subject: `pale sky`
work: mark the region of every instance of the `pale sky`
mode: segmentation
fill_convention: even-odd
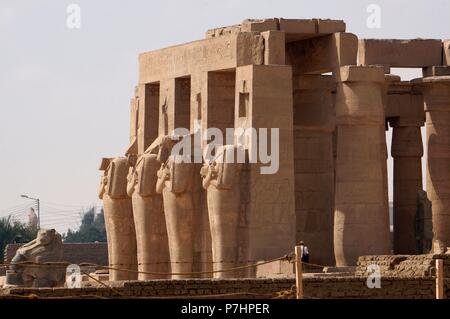
[[[40,198],[42,202],[41,219],[43,227],[54,227],[64,233],[69,226],[76,227],[80,208],[101,204],[97,198],[99,175],[98,166],[102,157],[122,155],[128,143],[129,123],[129,101],[137,80],[137,59],[139,53],[202,38],[207,29],[240,23],[243,19],[276,17],[293,18],[320,18],[343,19],[347,24],[347,30],[363,38],[450,38],[450,0],[383,0],[331,0],[327,1],[313,0],[256,0],[252,1],[236,0],[177,0],[152,1],[144,0],[71,0],[0,0],[0,38],[2,42],[0,53],[0,217],[12,213],[17,219],[24,220],[30,201],[19,197],[23,194]],[[66,27],[67,6],[74,3],[81,6],[81,29],[70,29]],[[366,25],[368,4],[378,4],[381,9],[381,29],[371,29]],[[421,75],[417,70],[401,73],[406,80]],[[390,184],[392,184],[392,164],[390,160]]]

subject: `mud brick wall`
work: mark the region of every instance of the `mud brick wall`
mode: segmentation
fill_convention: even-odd
[[[435,275],[435,265],[436,259],[444,259],[444,277],[450,277],[450,254],[427,254],[425,255],[414,255],[370,256],[363,256],[358,259],[356,274],[358,276],[367,276],[369,273],[368,266],[372,264],[378,265],[382,276],[405,277],[427,277]]]
[[[381,288],[367,288],[367,278],[363,277],[340,277],[338,278],[309,278],[305,280],[304,293],[306,298],[359,299],[435,299],[435,278],[415,277],[411,278],[401,277],[381,277]],[[446,279],[446,296],[450,299],[450,280]]]
[[[271,298],[277,296],[279,291],[296,291],[291,289],[296,281],[292,279],[233,279],[223,280],[201,279],[193,280],[164,280],[142,281],[129,281],[110,283],[114,289],[101,286],[76,289],[56,288],[25,289],[15,288],[0,290],[0,298],[11,297],[17,295],[26,296],[32,294],[42,297],[78,297],[91,298],[96,297],[119,298],[142,297],[199,298]],[[304,290],[305,298],[331,298],[335,299],[376,298],[397,299],[402,298],[435,299],[435,279],[422,277],[410,278],[398,278],[386,277],[381,279],[381,288],[369,289],[366,284],[366,278],[360,277],[316,277],[304,279]],[[450,280],[446,279],[446,297],[450,297]],[[291,293],[289,297],[294,297],[295,293]]]
[[[71,263],[78,264],[85,262],[90,263],[101,265],[108,265],[108,260],[107,243],[63,243],[63,260]],[[5,262],[10,262],[14,256],[17,250],[22,244],[8,244],[5,249]]]

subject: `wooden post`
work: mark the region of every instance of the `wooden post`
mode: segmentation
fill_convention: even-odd
[[[436,299],[444,299],[444,285],[443,266],[443,260],[441,259],[437,259],[436,262]]]
[[[301,251],[301,247],[299,246],[295,246],[295,262],[296,282],[296,298],[299,299],[303,299],[303,291],[302,274],[302,270]]]

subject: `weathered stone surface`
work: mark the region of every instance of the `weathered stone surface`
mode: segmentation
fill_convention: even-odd
[[[138,270],[143,272],[166,273],[170,271],[170,262],[168,248],[168,243],[166,225],[163,208],[163,200],[161,195],[156,193],[157,172],[162,164],[157,159],[157,154],[143,154],[137,159],[137,163],[130,172],[128,183],[128,194],[132,199],[134,224],[136,232]],[[140,273],[137,279],[142,280],[162,278],[166,278],[168,276],[162,276]]]
[[[386,145],[384,138],[384,115],[382,88],[380,78],[384,81],[384,76],[382,68],[374,73],[373,68],[359,67],[346,67],[339,73],[348,74],[341,79],[351,80],[348,82],[339,82],[336,95],[337,139],[336,181],[334,227],[334,247],[337,266],[347,266],[355,264],[359,256],[367,254],[371,251],[376,254],[387,254],[389,250],[389,226],[387,206],[385,195],[386,182],[381,154]],[[364,79],[364,82],[350,82],[356,77]]]
[[[384,39],[362,39],[359,41],[358,60],[358,64],[363,65],[373,65],[378,64],[392,67],[419,68],[438,65],[442,65],[442,44],[441,40],[425,39],[404,40]]]
[[[422,96],[413,91],[413,85],[408,82],[390,82],[388,89],[386,116],[393,130],[391,150],[391,154],[394,159],[394,230],[394,252],[397,254],[412,254],[416,253],[417,240],[415,226],[417,203],[417,193],[423,189],[422,180],[422,166],[421,159],[423,155],[423,146],[420,127],[424,125],[425,120],[425,116]]]
[[[56,288],[51,291],[39,289],[6,289],[0,290],[0,298],[14,298],[13,295],[27,296],[34,294],[40,297],[85,297],[89,295],[111,298],[118,298],[122,296],[130,298],[136,297],[159,298],[163,297],[178,298],[218,298],[241,299],[257,298],[262,299],[277,298],[288,298],[295,299],[295,289],[291,289],[295,284],[295,279],[274,278],[272,279],[218,279],[212,280],[208,279],[198,280],[156,280],[139,282],[133,281],[123,281],[114,286],[114,290],[104,287],[97,283],[96,285],[79,289]],[[327,299],[331,298],[348,299],[369,299],[373,298],[394,299],[435,299],[435,279],[428,277],[408,277],[400,278],[389,276],[382,276],[381,288],[373,289],[367,287],[367,277],[347,276],[343,277],[335,276],[317,276],[313,277],[303,278],[304,299]],[[449,298],[450,282],[446,281],[445,286],[446,298]]]
[[[286,56],[285,51],[285,33],[278,31],[267,31],[261,33],[264,39],[264,64],[267,65],[271,64],[280,65],[284,65]]]
[[[307,245],[310,252],[310,262],[322,265],[334,265],[333,240],[334,185],[334,167],[332,137],[332,133],[335,129],[335,112],[332,91],[334,87],[334,82],[331,76],[310,75],[300,77],[294,81],[298,84],[298,89],[294,91],[294,147],[296,151],[294,156],[296,201],[297,242],[304,241]]]
[[[446,66],[434,66],[423,68],[423,76],[426,77],[439,76],[443,76],[450,75],[450,66],[448,65]]]
[[[428,77],[416,83],[421,83],[421,87],[424,96],[426,117],[427,151],[428,164],[427,175],[427,190],[428,196],[432,203],[434,240],[442,241],[444,247],[450,246],[450,217],[449,213],[450,205],[450,102],[450,76],[444,76],[440,77]]]
[[[160,151],[158,160],[163,163],[157,174],[158,178],[156,186],[156,192],[163,195],[164,211],[167,229],[171,269],[171,273],[176,273],[171,278],[188,278],[192,277],[194,258],[194,215],[196,211],[194,197],[195,185],[199,180],[200,176],[195,173],[195,169],[199,166],[193,163],[189,163],[179,162],[178,155],[163,156],[162,154],[170,155],[174,143],[170,137],[166,137],[160,146]],[[188,136],[180,138],[192,138]]]
[[[244,180],[242,184],[245,196],[242,202],[243,223],[245,231],[245,241],[242,249],[243,260],[247,262],[276,258],[290,252],[295,244],[295,215],[293,149],[293,112],[292,89],[292,76],[290,67],[286,66],[264,65],[255,65],[237,68],[236,83],[246,83],[245,88],[239,87],[236,93],[236,113],[235,127],[246,128],[279,128],[279,163],[277,172],[267,174],[262,173],[265,165],[260,162],[249,164],[244,174]],[[248,93],[248,105],[247,112],[238,113],[239,107],[243,111],[245,104],[243,100],[238,98],[241,93]],[[242,144],[251,153],[256,145],[250,138]],[[253,270],[245,276],[254,276]]]
[[[203,187],[207,192],[207,199],[212,241],[213,271],[219,271],[236,267],[238,263],[239,251],[239,226],[240,206],[241,202],[240,195],[240,171],[243,164],[232,162],[231,158],[237,158],[237,147],[231,145],[227,145],[219,148],[214,162],[208,163],[202,168]],[[237,274],[233,271],[229,272],[219,272],[214,274],[214,278],[234,278]]]
[[[58,266],[54,264],[50,266],[39,265],[39,264],[60,262],[63,250],[62,245],[61,235],[53,229],[48,230],[42,229],[38,231],[36,239],[20,247],[16,252],[15,256],[12,258],[10,267],[6,272],[6,277],[5,286],[32,287],[54,287],[63,285],[65,278],[65,265]],[[35,265],[25,265],[21,263],[32,263]]]
[[[350,33],[334,33],[334,34],[312,39],[292,42],[287,44],[286,49],[287,64],[292,66],[294,75],[306,73],[319,74],[332,71],[346,65],[356,65],[358,45],[358,40],[356,36]]]
[[[450,66],[450,40],[444,40],[443,43],[443,64],[449,66]]]
[[[424,101],[427,108],[428,177],[427,190],[433,205],[433,223],[436,243],[445,248],[448,244],[448,191],[447,130],[450,121],[446,108],[448,88],[444,74],[448,73],[448,40],[358,40],[356,35],[345,33],[345,22],[337,20],[271,18],[267,19],[248,19],[237,25],[209,30],[206,39],[142,54],[139,58],[139,80],[131,105],[130,143],[124,158],[104,159],[101,169],[105,171],[100,197],[104,200],[111,264],[125,263],[134,268],[131,254],[138,255],[140,270],[164,272],[170,253],[171,273],[183,273],[172,277],[255,277],[256,270],[222,273],[225,268],[279,257],[292,251],[297,240],[307,240],[313,262],[333,265],[333,249],[337,265],[354,265],[361,254],[389,254],[387,151],[385,132],[388,122],[393,129],[392,155],[394,159],[394,247],[396,252],[415,253],[417,240],[415,226],[417,192],[422,189],[421,172],[422,144],[420,130],[425,120]],[[176,141],[192,141],[197,132],[204,134],[211,128],[217,128],[225,137],[228,129],[279,129],[279,142],[269,142],[279,160],[276,169],[268,174],[266,164],[258,161],[242,165],[210,163],[201,170],[202,163],[178,163],[170,155]],[[232,149],[242,144],[248,157],[261,154],[260,136],[233,136],[223,144]],[[390,73],[391,67],[422,67],[426,78],[422,81],[409,83]],[[188,286],[178,294],[208,290],[216,294],[227,288]],[[235,172],[239,178],[221,188],[220,173]],[[352,291],[327,290],[324,296],[353,297]],[[342,285],[362,291],[361,281],[350,282]],[[362,296],[383,297],[384,292],[364,292]],[[128,173],[128,166],[132,166],[127,193],[125,177]],[[200,151],[205,151],[208,141],[201,140]],[[204,179],[206,189],[202,189],[200,171]],[[431,289],[418,292],[428,297]],[[137,238],[137,253],[134,247],[133,236]],[[390,291],[387,295],[397,295],[397,291]],[[118,278],[112,270],[112,281]],[[142,275],[140,279],[156,278]],[[130,247],[125,253],[119,249]]]
[[[133,215],[131,199],[127,193],[127,176],[129,169],[129,164],[127,158],[123,157],[112,159],[104,159],[99,169],[104,171],[100,185],[99,194],[99,198],[103,200],[105,217],[105,222],[108,244],[108,248],[109,266],[115,268],[110,270],[110,277],[112,281],[119,280],[136,279],[137,261],[136,240],[136,236],[133,219]]]
[[[432,204],[430,200],[429,200],[425,191],[419,191],[417,195],[417,209],[415,219],[415,228],[416,250],[417,254],[422,254],[429,253],[432,249],[433,232],[432,217]]]

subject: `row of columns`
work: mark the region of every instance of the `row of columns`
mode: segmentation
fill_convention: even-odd
[[[191,273],[194,269],[194,244],[196,214],[206,206],[211,243],[213,269],[218,270],[236,265],[242,254],[254,261],[276,257],[288,252],[281,247],[292,247],[291,234],[296,221],[296,238],[306,240],[316,261],[321,264],[354,265],[360,255],[390,253],[389,216],[387,202],[387,184],[385,122],[387,116],[393,129],[392,155],[394,159],[394,237],[395,253],[413,253],[415,248],[414,221],[417,191],[421,189],[421,159],[423,151],[420,132],[422,97],[425,104],[427,135],[427,190],[433,205],[433,221],[434,239],[441,241],[443,245],[450,246],[450,159],[449,146],[450,82],[448,77],[425,78],[414,85],[420,89],[420,94],[406,93],[407,100],[386,100],[385,76],[382,68],[347,66],[335,71],[333,78],[325,76],[302,76],[293,80],[286,67],[264,66],[238,67],[235,83],[247,83],[236,89],[235,127],[283,127],[280,151],[281,171],[273,176],[260,174],[259,166],[253,164],[246,172],[246,181],[239,180],[239,167],[207,165],[202,169],[197,165],[178,165],[169,159],[171,140],[160,136],[143,152],[141,147],[129,147],[137,155],[135,161],[125,158],[105,160],[100,196],[104,200],[111,265],[118,268],[135,269],[145,272],[160,272]],[[417,111],[418,116],[390,118],[385,112],[386,103],[404,104],[410,115]],[[112,280],[133,279],[137,274],[112,270]],[[280,100],[284,108],[278,124],[269,114],[279,111]],[[280,87],[276,95],[270,95],[270,86],[276,78]],[[204,108],[201,97],[204,92],[194,92],[200,108]],[[152,279],[161,275],[140,274],[138,279]],[[202,198],[200,170],[207,196]],[[232,183],[219,180],[224,176],[233,176]],[[293,207],[294,189],[296,217],[291,211]],[[247,188],[248,194],[241,192],[243,183]],[[245,248],[239,236],[246,238]],[[235,276],[219,272],[217,276]],[[132,144],[140,133],[138,128]],[[160,117],[171,115],[158,112]]]
[[[450,174],[449,145],[450,106],[448,77],[430,77],[413,82],[387,83],[382,69],[375,67],[355,67],[349,66],[335,71],[336,89],[332,89],[329,82],[332,77],[307,75],[294,79],[294,133],[296,188],[297,238],[306,241],[312,252],[312,263],[329,264],[331,259],[339,266],[354,265],[360,255],[371,255],[390,254],[392,250],[398,254],[417,254],[419,240],[416,228],[416,221],[418,193],[422,190],[422,166],[423,146],[420,127],[424,124],[426,111],[427,149],[427,192],[432,203],[433,239],[445,247],[450,246],[450,215],[449,210]],[[387,151],[384,131],[386,118],[393,129],[391,152],[394,162],[394,244],[391,248],[387,190]],[[335,138],[335,160],[331,160],[334,149],[329,145],[333,133]],[[335,105],[329,101],[333,92]]]
[[[204,277],[202,270],[215,270],[214,277],[255,276],[255,268],[242,272],[221,272],[225,268],[275,258],[289,253],[295,242],[294,189],[292,130],[292,79],[290,66],[254,66],[238,67],[234,72],[194,74],[188,79],[165,80],[158,83],[148,84],[152,89],[139,89],[146,97],[138,96],[134,99],[135,128],[126,157],[105,160],[103,186],[100,195],[104,202],[109,199],[108,185],[117,182],[128,191],[119,198],[127,203],[128,220],[114,218],[116,206],[105,205],[105,214],[115,226],[107,229],[110,252],[135,245],[136,260],[127,262],[118,255],[110,253],[110,267],[115,268],[137,269],[139,273],[132,271],[127,273],[111,269],[110,280],[164,278],[171,272],[173,278]],[[183,122],[185,127],[191,123],[191,134],[193,119],[198,119],[207,127],[225,127],[268,129],[271,139],[271,128],[277,128],[280,139],[275,160],[278,167],[274,174],[265,175],[260,173],[267,164],[261,162],[246,164],[241,178],[242,164],[225,162],[225,152],[235,153],[238,147],[237,143],[224,146],[216,152],[214,161],[203,164],[177,162],[175,157],[170,156],[172,148],[179,140],[194,139],[194,134],[181,136],[166,135],[176,127],[178,119]],[[159,115],[150,122],[160,130],[152,142],[139,126],[142,109],[144,114],[153,114],[155,105]],[[242,146],[247,154],[260,154],[258,136],[249,135]],[[120,172],[120,178],[115,178],[114,162],[128,163],[129,174],[127,178]],[[208,232],[210,239],[201,244],[209,248],[210,256],[199,247],[198,233]],[[114,232],[123,229],[134,241],[118,241]],[[186,111],[189,106],[191,115],[190,121],[179,117],[178,110]],[[228,114],[207,113],[214,106],[216,112],[232,112],[231,122]],[[199,224],[206,212],[207,220]],[[280,116],[274,117],[274,112],[280,112]],[[148,101],[160,101],[150,105]],[[278,89],[272,90],[275,82]]]

